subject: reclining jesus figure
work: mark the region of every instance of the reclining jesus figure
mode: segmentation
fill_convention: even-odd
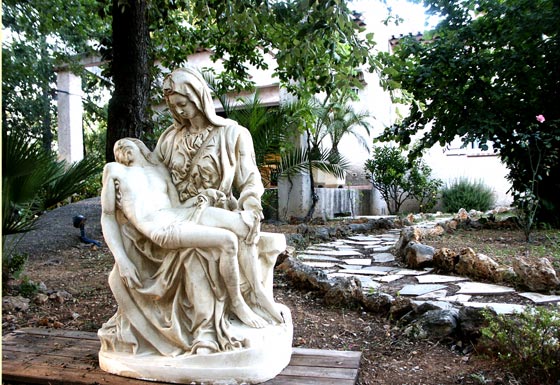
[[[102,221],[104,228],[111,227],[117,205],[135,228],[160,247],[167,249],[198,248],[214,248],[219,249],[218,258],[219,271],[225,283],[229,297],[232,312],[244,323],[252,327],[259,328],[266,326],[267,322],[249,308],[241,295],[239,269],[237,258],[237,251],[238,238],[249,243],[254,243],[258,232],[254,225],[255,221],[253,212],[249,211],[232,212],[224,209],[210,206],[211,199],[217,204],[226,197],[218,190],[208,189],[203,193],[180,204],[177,193],[166,168],[154,160],[144,143],[137,139],[125,138],[116,142],[114,149],[116,162],[108,164],[105,169],[102,195],[103,205]],[[131,263],[120,242],[108,242],[116,261],[122,278],[127,286],[141,291],[142,287],[136,267]],[[283,322],[282,316],[267,296],[256,275],[254,264],[245,268],[245,274],[250,275],[258,302],[276,321]]]

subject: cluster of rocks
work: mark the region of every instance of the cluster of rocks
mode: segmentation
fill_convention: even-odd
[[[474,221],[469,213],[462,209],[454,218],[428,227],[424,226],[409,226],[403,229],[400,238],[396,244],[394,252],[397,258],[410,268],[417,268],[434,267],[440,272],[449,273],[489,282],[510,284],[517,287],[537,292],[560,292],[560,281],[553,266],[547,258],[531,259],[520,256],[515,258],[511,266],[503,266],[487,255],[476,252],[470,247],[457,251],[446,248],[435,249],[430,246],[422,244],[422,240],[426,235],[438,235],[464,227],[478,228],[487,226],[488,221],[486,216]]]
[[[420,302],[404,297],[395,297],[389,294],[381,292],[364,292],[360,280],[354,277],[341,277],[329,278],[327,274],[319,269],[308,266],[294,258],[290,257],[285,259],[283,263],[278,266],[285,274],[295,287],[306,290],[316,290],[324,294],[324,303],[329,306],[343,306],[353,308],[358,308],[387,317],[403,326],[406,334],[416,338],[430,338],[441,339],[450,338],[470,341],[479,337],[481,327],[485,325],[485,319],[480,308],[466,307],[458,307],[439,301],[430,301]]]
[[[50,301],[56,302],[59,304],[74,300],[73,295],[64,290],[48,290],[46,286],[43,282],[36,284],[31,281],[25,283],[29,287],[34,287],[36,292],[31,299],[21,295],[13,296],[3,296],[2,299],[3,321],[3,328],[11,330],[16,328],[14,321],[16,320],[18,313],[26,312],[32,302],[40,307]],[[39,326],[63,327],[63,324],[59,322],[45,318],[44,322],[39,321]]]
[[[485,325],[484,309],[500,313],[509,313],[523,310],[525,306],[519,303],[560,303],[560,296],[544,295],[537,293],[516,293],[513,288],[469,281],[478,279],[488,282],[521,284],[533,291],[554,292],[560,289],[559,281],[554,270],[547,261],[530,262],[522,259],[510,268],[501,266],[489,257],[475,252],[470,247],[457,253],[448,249],[435,249],[420,242],[427,235],[440,234],[468,224],[478,226],[468,213],[460,212],[457,216],[442,222],[431,222],[399,229],[398,219],[369,220],[362,223],[373,229],[387,229],[386,235],[370,236],[355,236],[361,233],[368,233],[360,228],[356,231],[347,225],[320,230],[302,226],[297,229],[305,230],[298,234],[312,238],[312,245],[295,256],[284,256],[278,266],[295,287],[306,290],[315,290],[323,294],[325,305],[359,308],[385,316],[402,325],[405,333],[418,338],[432,338],[471,341],[479,337],[481,327]],[[483,294],[510,295],[509,303],[485,303],[476,301],[476,293]],[[449,272],[454,276],[437,275],[433,272]],[[361,251],[356,250],[358,240],[363,242]],[[474,301],[469,301],[472,296],[463,294],[474,293]],[[449,282],[448,287],[437,283]],[[414,285],[416,279],[420,284]]]

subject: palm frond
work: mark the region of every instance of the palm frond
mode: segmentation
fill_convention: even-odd
[[[95,158],[85,158],[69,166],[63,161],[57,162],[53,165],[53,169],[57,170],[58,177],[51,182],[44,185],[44,197],[42,203],[42,209],[46,210],[51,207],[78,192],[83,188],[90,178],[94,177],[100,173],[102,169],[102,164]]]
[[[348,171],[350,167],[350,163],[344,158],[338,154],[327,150],[321,149],[319,159],[311,160],[309,158],[309,150],[298,148],[284,153],[281,158],[281,163],[279,169],[280,177],[291,177],[297,173],[309,174],[310,169],[317,169],[329,174],[333,175],[338,178],[344,178],[346,171]]]

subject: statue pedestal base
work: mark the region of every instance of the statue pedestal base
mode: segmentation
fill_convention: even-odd
[[[236,319],[232,321],[232,328],[235,335],[244,336],[249,347],[232,351],[202,355],[189,355],[173,357],[158,356],[150,354],[143,354],[137,355],[122,353],[99,351],[99,363],[101,369],[110,373],[122,376],[146,380],[188,384],[192,382],[223,385],[245,383],[254,384],[264,382],[275,377],[287,366],[291,358],[292,346],[293,327],[290,310],[283,305],[277,304],[281,309],[285,319],[285,323],[278,325],[271,325],[261,329],[250,328]]]

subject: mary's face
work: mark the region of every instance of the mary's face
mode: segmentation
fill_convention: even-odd
[[[174,112],[177,116],[181,118],[183,123],[193,118],[200,113],[195,104],[186,97],[179,94],[175,93],[168,96],[168,106],[170,110]]]

